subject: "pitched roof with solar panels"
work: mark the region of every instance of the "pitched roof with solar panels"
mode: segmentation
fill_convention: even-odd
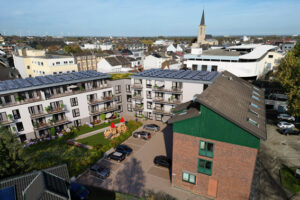
[[[130,77],[133,78],[138,78],[156,80],[161,80],[185,82],[198,82],[206,84],[209,84],[213,82],[220,74],[219,72],[214,71],[210,72],[206,71],[202,71],[182,70],[170,70],[154,69],[151,69],[136,73]]]
[[[104,73],[93,71],[80,71],[82,72],[62,73],[64,74],[54,75],[38,76],[34,78],[17,79],[11,80],[1,81],[0,84],[0,95],[5,94],[16,92],[28,91],[29,90],[38,89],[62,85],[79,83],[80,82],[96,80],[102,79],[106,79],[112,77],[109,75]]]

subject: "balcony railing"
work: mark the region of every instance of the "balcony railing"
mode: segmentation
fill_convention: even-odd
[[[132,108],[134,109],[132,110],[137,111],[143,111],[144,109],[144,107],[142,106],[138,106],[138,105]]]
[[[173,100],[169,99],[167,100],[163,98],[155,98],[154,97],[153,102],[157,103],[166,104],[174,105],[182,103],[181,102],[181,100],[175,99],[171,99]]]
[[[115,111],[118,109],[116,106],[112,106],[107,108],[102,109],[98,109],[92,110],[90,111],[90,115],[98,115],[104,113]]]
[[[94,99],[89,101],[89,104],[92,105],[103,103],[111,101],[113,101],[113,96],[107,96],[109,97],[104,97],[101,99]]]
[[[171,115],[172,114],[171,110],[168,111],[163,108],[154,108],[153,111],[153,113],[158,114]]]
[[[9,124],[13,123],[13,121],[9,119],[7,119],[2,121],[1,120],[0,125],[4,126],[11,125]]]
[[[140,95],[134,95],[133,94],[132,99],[137,100],[143,100],[143,97]]]
[[[53,122],[53,125],[56,126],[68,123],[71,122],[67,119],[66,118],[58,120],[57,120]]]
[[[42,100],[42,99],[39,95],[38,97],[27,99],[22,100],[18,101],[13,102],[15,103],[12,102],[0,104],[0,108],[3,108],[15,106],[25,104],[37,102]]]
[[[39,122],[41,123],[37,123],[34,125],[34,129],[39,130],[46,129],[51,127],[51,124],[44,122]]]
[[[153,87],[153,91],[161,92],[174,93],[182,93],[182,88],[176,87],[167,88],[163,87]]]
[[[40,112],[38,113],[33,113],[31,114],[31,118],[34,119],[44,117],[49,114],[45,112]]]
[[[64,112],[66,111],[65,107],[59,107],[55,108],[52,108],[46,112],[49,114],[55,114],[59,113]]]
[[[143,88],[142,84],[133,84],[132,87],[133,89],[140,90]]]

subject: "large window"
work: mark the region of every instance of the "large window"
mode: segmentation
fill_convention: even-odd
[[[121,93],[121,85],[116,85],[115,88],[115,93],[117,94]]]
[[[116,96],[115,98],[117,103],[121,103],[122,101],[122,100],[121,96]]]
[[[210,142],[200,141],[199,148],[199,155],[203,156],[210,157],[212,158],[213,156],[214,148],[214,144]]]
[[[211,161],[206,160],[202,159],[198,159],[198,172],[201,173],[205,174],[210,175],[212,174],[212,170],[213,162]]]
[[[152,109],[152,102],[147,102],[147,109]]]
[[[130,112],[132,112],[132,104],[127,104],[127,110]]]
[[[130,93],[131,91],[131,86],[130,85],[126,85],[126,92]]]
[[[127,95],[127,102],[132,102],[132,96],[131,95]]]
[[[24,128],[22,122],[18,122],[17,124],[16,122],[17,130],[20,131],[24,131]]]
[[[78,101],[77,97],[72,98],[70,100],[72,108],[74,106],[78,106]]]
[[[152,99],[152,95],[151,91],[146,91],[146,95],[147,99]]]
[[[196,184],[196,176],[192,174],[186,172],[182,172],[182,180],[186,182],[193,183],[191,184]]]
[[[14,119],[20,119],[21,117],[18,109],[14,110],[12,110],[13,115]]]
[[[73,109],[72,111],[73,117],[79,117],[80,116],[80,112],[78,107],[77,109]]]

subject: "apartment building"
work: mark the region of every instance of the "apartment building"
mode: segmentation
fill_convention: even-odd
[[[268,72],[278,66],[283,55],[277,52],[278,47],[270,45],[252,44],[246,45],[232,46],[225,48],[215,49],[204,51],[199,51],[199,54],[195,53],[192,48],[192,54],[184,54],[184,65],[189,69],[203,71],[219,71],[221,72],[226,70],[230,72],[239,77],[257,79],[255,78],[263,77]]]
[[[88,55],[74,55],[75,61],[78,67],[79,72],[80,71],[84,71],[89,70],[97,71],[97,64],[102,58],[103,57],[94,54],[90,54]]]
[[[136,117],[143,117],[160,121],[167,121],[172,114],[172,109],[177,105],[192,100],[195,94],[200,94],[219,76],[219,72],[205,72],[186,70],[188,71],[180,70],[173,70],[152,69],[134,74],[131,78],[132,100],[132,107],[135,113]]]
[[[93,71],[83,71],[79,72],[66,73],[59,75],[49,75],[32,78],[8,80],[0,82],[0,121],[1,125],[6,127],[20,136],[21,142],[27,139],[42,137],[49,134],[52,127],[54,127],[56,132],[60,132],[70,126],[77,126],[92,122],[96,123],[100,122],[100,115],[105,114],[110,115],[117,110],[113,96],[114,88],[109,85],[108,81],[110,77],[109,75]]]
[[[18,49],[13,56],[15,68],[17,69],[22,77],[23,78],[40,76],[61,74],[64,73],[77,72],[78,70],[74,57],[70,56],[54,55],[47,55],[44,50],[22,49]]]
[[[248,200],[250,195],[255,166],[261,139],[267,139],[264,98],[264,92],[244,80],[239,78],[231,73],[225,71],[201,94],[195,96],[193,100],[179,105],[173,110],[174,116],[167,122],[173,125],[172,186],[179,188],[214,199],[231,199]]]

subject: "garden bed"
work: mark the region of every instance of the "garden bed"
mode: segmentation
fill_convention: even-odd
[[[300,192],[300,180],[295,177],[294,175],[296,170],[296,168],[289,168],[285,167],[281,169],[280,170],[280,174],[281,182],[284,187],[290,191],[294,193],[296,193]]]

